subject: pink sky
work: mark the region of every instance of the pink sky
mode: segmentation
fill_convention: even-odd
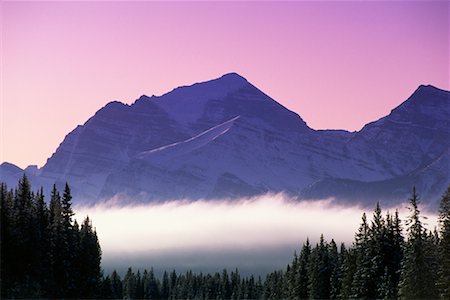
[[[230,72],[239,73],[274,99],[300,114],[310,127],[317,129],[323,128],[358,130],[366,123],[382,117],[403,101],[421,84],[430,84],[449,90],[449,2],[416,1],[344,2],[168,2],[28,2],[2,1],[1,6],[1,79],[0,162],[8,161],[24,167],[30,164],[43,165],[69,131],[83,123],[111,99],[131,103],[142,94],[162,94],[178,86],[215,78]]]

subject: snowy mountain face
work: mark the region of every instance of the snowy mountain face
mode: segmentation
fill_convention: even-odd
[[[361,131],[353,133],[340,130],[313,130],[296,114],[276,102],[237,74],[228,74],[214,80],[178,88],[162,96],[141,96],[132,106],[113,101],[101,109],[83,125],[70,132],[42,169],[28,168],[25,172],[31,174],[32,180],[45,186],[68,181],[73,187],[76,201],[94,202],[120,194],[133,201],[162,201],[172,199],[203,199],[232,198],[257,195],[268,192],[281,192],[306,198],[336,197],[340,200],[359,202],[377,200],[396,201],[405,200],[412,185],[417,185],[424,199],[433,200],[442,192],[450,181],[449,170],[449,93],[430,86],[420,86],[411,97],[382,119],[366,125]],[[11,183],[25,171],[6,163],[0,166],[0,180]]]

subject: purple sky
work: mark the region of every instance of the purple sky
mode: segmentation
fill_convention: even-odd
[[[274,99],[300,114],[312,129],[324,128],[358,130],[366,123],[382,117],[408,97],[419,84],[430,84],[449,90],[449,2],[416,1],[342,2],[168,2],[28,2],[2,1],[1,6],[1,79],[0,162],[8,161],[23,167],[29,164],[43,165],[68,132],[84,122],[111,99],[131,103],[142,94],[162,94],[178,86],[215,78],[230,72],[239,73]]]

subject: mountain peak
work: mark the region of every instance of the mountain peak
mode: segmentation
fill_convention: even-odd
[[[414,91],[413,96],[416,95],[423,95],[442,94],[447,94],[448,96],[449,92],[448,91],[441,89],[429,84],[428,85],[424,85],[422,84]]]
[[[434,117],[441,116],[450,112],[450,91],[443,90],[431,85],[420,85],[405,101],[398,106],[391,110],[391,115],[392,113],[399,114],[404,114],[407,116],[412,118],[413,116],[410,112],[418,112],[429,115],[433,115]]]
[[[225,80],[235,82],[246,83],[248,82],[247,79],[237,73],[233,72],[225,74],[224,75],[217,79],[215,80]]]
[[[202,82],[196,83],[188,87],[192,87],[195,89],[206,89],[210,93],[217,93],[217,92],[226,94],[233,91],[238,90],[243,87],[250,83],[242,76],[238,74],[233,72],[234,73],[229,73],[225,74],[218,78]],[[174,90],[186,88],[184,87],[181,87]]]

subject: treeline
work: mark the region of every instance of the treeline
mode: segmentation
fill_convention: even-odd
[[[88,217],[84,221],[80,227],[73,218],[74,214],[70,204],[72,198],[69,186],[66,183],[62,196],[54,185],[48,206],[45,200],[42,188],[36,192],[32,191],[29,181],[25,175],[19,181],[18,186],[14,189],[9,190],[5,183],[0,183],[1,247],[1,298],[94,298],[100,296],[99,289],[102,279],[100,266],[101,252],[96,233]]]
[[[142,274],[139,270],[136,272],[129,268],[123,279],[115,271],[109,276],[103,279],[101,288],[102,294],[102,298],[107,299],[260,299],[264,298],[263,292],[264,288],[260,276],[256,281],[253,276],[242,278],[237,269],[229,273],[225,268],[222,273],[208,274],[194,274],[191,270],[183,274],[178,274],[174,271],[170,272],[164,272],[161,280],[154,275],[153,268],[150,271],[144,270]]]
[[[285,270],[275,271],[267,275],[265,279],[251,277],[241,277],[237,269],[230,273],[224,269],[222,273],[210,274],[194,274],[190,271],[182,274],[164,272],[161,280],[156,278],[152,269],[134,272],[130,267],[122,280],[116,271],[102,279],[101,298],[111,299],[276,299],[450,299],[450,185],[440,202],[439,217],[439,230],[428,231],[424,226],[418,205],[419,201],[415,189],[409,201],[410,214],[404,225],[399,217],[398,212],[383,214],[378,203],[369,222],[364,213],[353,243],[348,249],[344,244],[337,245],[333,239],[329,243],[321,236],[319,242],[313,246],[307,240]],[[403,227],[406,226],[406,239],[403,235]]]
[[[397,212],[392,215],[387,213],[384,217],[378,203],[369,224],[364,213],[361,223],[352,246],[347,249],[343,243],[338,251],[336,243],[332,240],[329,244],[321,237],[320,242],[313,247],[307,242],[301,250],[299,256],[295,255],[293,260],[284,273],[279,275],[282,286],[281,290],[275,288],[270,298],[319,299],[422,299],[450,299],[450,187],[441,201],[439,220],[440,224],[440,233],[435,228],[434,232],[427,231],[424,227],[418,206],[419,202],[415,189],[409,201],[411,215],[406,219],[407,239],[403,237],[402,225]],[[267,278],[277,277],[276,273],[272,273]]]
[[[311,245],[308,239],[285,270],[272,271],[265,279],[241,276],[238,269],[212,274],[194,274],[191,270],[184,273],[165,272],[161,278],[155,276],[153,269],[135,272],[130,267],[122,279],[116,271],[105,277],[100,268],[101,252],[97,236],[88,217],[80,227],[73,218],[70,187],[66,184],[62,197],[54,185],[48,206],[41,188],[37,193],[32,191],[28,180],[25,175],[14,190],[9,190],[5,184],[0,183],[1,237],[1,298],[91,298],[114,299],[395,299],[450,299],[450,186],[440,201],[439,212],[439,228],[431,232],[425,228],[419,208],[419,202],[415,188],[409,200],[410,214],[404,224],[396,213],[383,213],[378,203],[369,222],[364,213],[353,243],[348,249],[344,244],[337,245],[334,240],[327,242],[322,235],[317,244]]]

